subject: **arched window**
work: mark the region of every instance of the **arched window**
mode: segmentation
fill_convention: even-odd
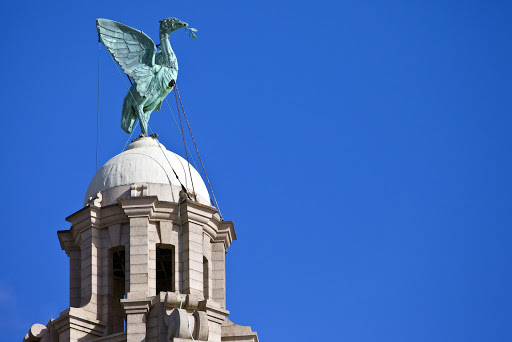
[[[174,269],[173,265],[174,259],[174,248],[171,246],[161,246],[156,248],[156,293],[158,294],[161,292],[174,291]]]
[[[205,299],[208,299],[209,297],[209,269],[208,260],[207,258],[203,256],[203,294]]]
[[[112,307],[112,316],[111,325],[112,333],[124,332],[124,311],[122,306],[120,300],[124,298],[126,293],[125,288],[125,283],[126,279],[125,274],[125,252],[124,248],[112,250],[111,264],[112,268]]]

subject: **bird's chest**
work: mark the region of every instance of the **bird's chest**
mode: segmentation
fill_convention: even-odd
[[[151,86],[153,90],[147,98],[144,108],[150,110],[154,110],[162,101],[172,90],[175,84],[175,78],[176,76],[174,70],[169,68],[161,67],[154,78]]]

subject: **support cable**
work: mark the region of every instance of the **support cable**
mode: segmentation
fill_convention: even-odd
[[[187,189],[181,182],[176,172],[172,166],[172,165],[167,157],[167,156],[162,148],[160,143],[159,143],[158,139],[155,138],[156,141],[157,139],[157,144],[172,170],[176,178],[180,184],[182,189],[187,195],[188,199],[189,198]],[[184,174],[186,174],[186,172],[180,160],[178,159],[183,169]],[[153,132],[151,128],[148,123],[148,129],[151,131],[149,132]],[[187,180],[185,177],[185,181],[187,185]]]
[[[101,39],[99,39],[98,42],[98,75],[97,96],[97,126],[96,153],[96,172],[98,169],[98,162],[99,142],[99,120],[100,100],[100,66],[101,46]]]
[[[175,96],[178,113],[181,129],[181,136],[182,134],[184,144],[186,157],[190,176],[193,193],[194,196],[196,201],[197,201],[197,195],[194,188],[193,178],[192,176],[190,164],[188,158],[186,142],[185,140],[181,116],[178,104],[178,100],[175,91]]]
[[[135,130],[133,128],[132,131],[129,136],[121,152],[124,152]],[[137,124],[139,119],[137,118],[134,124],[134,128]]]
[[[181,134],[183,139],[185,139],[183,133],[183,131],[180,131],[180,129],[174,114],[168,101],[166,97],[165,100],[171,113],[173,119],[175,123],[177,129],[180,133]],[[189,148],[188,149],[188,144],[186,144],[186,149],[193,162],[194,166],[196,170],[198,169],[197,165]]]
[[[181,107],[191,136],[199,159],[203,170],[205,175],[216,206],[220,216],[222,219],[222,216],[218,203],[214,194],[213,189],[210,182],[200,155],[197,145],[193,136],[189,122],[184,109],[180,95],[177,84],[175,84],[175,90],[178,96]]]

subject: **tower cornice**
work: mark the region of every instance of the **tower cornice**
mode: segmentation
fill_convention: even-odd
[[[123,211],[129,218],[146,217],[151,218],[155,210],[158,205],[158,198],[155,196],[139,196],[141,197],[119,198],[118,202]]]

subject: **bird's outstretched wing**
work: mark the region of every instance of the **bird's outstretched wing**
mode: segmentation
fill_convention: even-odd
[[[150,93],[150,84],[155,74],[154,70],[156,47],[153,41],[144,33],[120,23],[106,19],[96,19],[97,30],[102,42],[126,74],[136,82],[139,94],[144,97]]]

